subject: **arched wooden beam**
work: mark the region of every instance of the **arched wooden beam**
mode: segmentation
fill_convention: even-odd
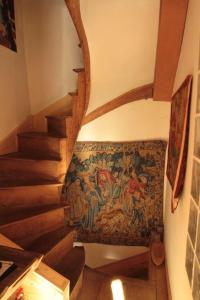
[[[82,124],[83,125],[84,125],[107,113],[125,104],[135,101],[145,99],[152,98],[153,94],[153,83],[151,83],[131,90],[114,99],[99,107],[84,117]]]
[[[75,26],[80,42],[81,47],[83,52],[84,68],[85,74],[85,99],[81,100],[85,102],[84,105],[84,111],[86,112],[88,106],[90,95],[90,56],[87,38],[86,35],[81,16],[80,7],[80,0],[65,0],[67,6],[73,22]]]
[[[160,19],[159,26],[157,47],[156,62],[154,80],[154,94],[153,96],[154,100],[163,101],[171,101],[173,90],[174,83],[180,55],[187,13],[188,4],[189,0],[161,0],[160,9]]]

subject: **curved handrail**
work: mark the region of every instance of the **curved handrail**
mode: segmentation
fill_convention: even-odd
[[[145,99],[148,99],[153,97],[153,83],[138,87],[127,92],[100,106],[96,109],[88,114],[83,118],[82,125],[84,125],[94,120],[111,111],[119,107],[128,103]]]
[[[79,38],[81,47],[83,52],[83,56],[85,73],[85,87],[84,112],[86,113],[89,102],[90,94],[90,56],[88,42],[83,24],[81,16],[80,5],[80,0],[65,0],[68,9],[75,27]]]

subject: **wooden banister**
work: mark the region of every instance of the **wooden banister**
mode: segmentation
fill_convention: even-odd
[[[65,0],[67,6],[73,22],[77,32],[80,42],[83,54],[84,65],[85,83],[85,99],[81,99],[80,101],[84,102],[84,114],[86,111],[88,106],[90,94],[90,55],[89,50],[88,43],[82,20],[81,16],[80,7],[80,0]],[[74,71],[79,70],[83,70],[81,69],[74,69]]]
[[[121,106],[134,101],[139,101],[137,100],[152,98],[153,94],[153,83],[152,83],[139,87],[138,87],[127,92],[114,99],[99,107],[84,117],[82,124],[83,125],[84,125],[107,113]]]

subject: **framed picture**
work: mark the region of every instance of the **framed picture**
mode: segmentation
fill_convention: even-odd
[[[196,118],[195,127],[195,135],[194,150],[194,155],[198,158],[200,158],[200,117],[198,117]]]
[[[190,205],[190,211],[189,220],[188,231],[191,241],[193,245],[193,247],[195,247],[196,233],[197,229],[197,225],[198,211],[195,204],[194,204],[192,199],[191,198]]]
[[[178,90],[172,98],[171,112],[170,127],[169,142],[168,153],[167,172],[167,176],[171,185],[173,193],[172,194],[172,200],[171,207],[173,213],[178,205],[178,197],[181,193],[183,188],[184,182],[185,173],[187,156],[188,136],[189,128],[189,118],[190,100],[192,80],[192,76],[190,74],[184,81]]]
[[[198,75],[198,79],[197,92],[197,108],[196,109],[197,113],[200,113],[200,75]]]
[[[193,160],[193,166],[192,175],[191,190],[191,194],[197,205],[199,204],[200,188],[200,166],[198,162],[195,161],[197,160]]]
[[[16,34],[15,23],[14,4],[14,0],[0,0],[0,45],[4,46],[14,51],[18,50],[17,49],[16,44]]]
[[[194,254],[189,238],[187,238],[186,255],[186,260],[185,264],[187,273],[188,274],[188,278],[191,286],[192,281],[193,265],[194,258]]]

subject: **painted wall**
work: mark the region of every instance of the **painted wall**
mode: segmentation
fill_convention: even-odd
[[[155,59],[157,40],[158,23],[159,19],[159,0],[122,0],[100,0],[81,0],[81,13],[89,45],[91,60],[91,95],[88,112],[92,111],[99,106],[131,89],[148,83],[153,82]]]
[[[164,221],[165,223],[165,237],[166,253],[169,276],[173,300],[188,300],[192,299],[192,295],[189,284],[185,268],[186,240],[189,214],[190,192],[191,184],[192,162],[194,131],[194,114],[197,90],[194,88],[193,89],[190,124],[189,147],[185,184],[182,196],[181,195],[179,205],[174,214],[171,214],[170,208],[171,194],[171,188],[166,178],[165,207]],[[200,9],[200,2],[197,0],[190,0],[185,32],[183,42],[181,53],[174,89],[175,91],[184,79],[189,73],[195,75],[194,69],[197,65],[199,41],[199,17],[198,13]],[[195,87],[196,75],[194,78],[194,87]]]
[[[0,114],[0,139],[3,139],[5,137],[27,117],[30,113],[30,109],[28,88],[27,79],[25,59],[24,50],[23,29],[22,18],[22,0],[16,0],[15,3],[15,11],[17,42],[17,53],[14,52],[0,45],[0,103],[1,107]]]
[[[36,113],[61,98],[65,96],[68,92],[76,89],[77,75],[71,70],[82,65],[82,57],[81,50],[78,46],[79,42],[76,32],[64,0],[42,0],[38,1],[32,0],[22,0],[23,6],[23,19],[24,35],[25,49],[27,68],[28,82],[30,94],[31,112]]]
[[[165,102],[157,102],[150,100],[143,100],[127,104],[116,109],[83,126],[79,134],[78,141],[132,141],[158,139],[167,140],[169,132],[170,104]]]

